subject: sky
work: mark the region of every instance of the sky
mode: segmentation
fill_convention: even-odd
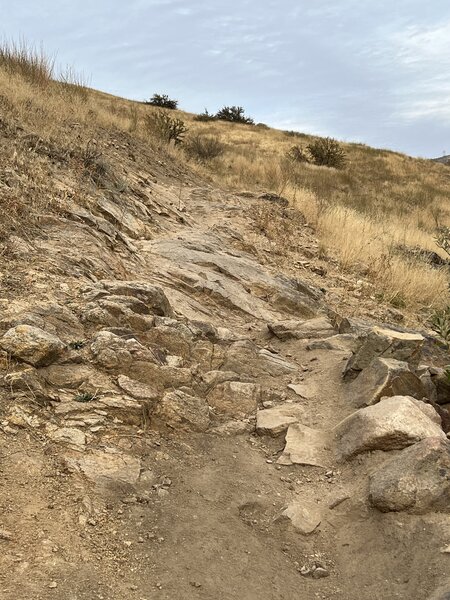
[[[158,92],[179,100],[181,109],[193,112],[216,111],[224,105],[241,105],[256,121],[280,128],[333,137],[401,151],[415,156],[436,157],[450,151],[450,0],[268,0],[90,0],[0,0],[0,38],[24,40],[44,47],[62,65],[71,65],[86,78],[91,86],[124,97],[143,100]]]

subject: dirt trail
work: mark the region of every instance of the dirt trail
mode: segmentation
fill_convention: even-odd
[[[128,178],[141,194],[94,205],[88,210],[72,206],[65,217],[43,219],[41,237],[33,242],[33,262],[26,253],[16,259],[22,287],[5,290],[2,321],[4,331],[18,323],[37,325],[72,345],[69,356],[32,373],[43,378],[47,400],[38,400],[35,390],[2,389],[0,528],[0,597],[5,600],[154,600],[264,600],[329,599],[352,600],[425,599],[445,579],[449,558],[439,550],[450,541],[449,519],[443,514],[380,513],[367,503],[368,476],[386,459],[385,451],[370,452],[344,462],[331,461],[323,467],[277,464],[284,447],[285,432],[275,437],[257,435],[254,430],[254,410],[247,413],[242,407],[254,392],[260,394],[259,408],[277,406],[286,401],[303,409],[302,425],[328,431],[355,411],[341,373],[352,346],[308,349],[308,344],[325,336],[282,341],[268,332],[268,322],[326,317],[327,299],[313,283],[319,279],[312,275],[305,286],[293,279],[291,268],[283,274],[266,258],[252,221],[251,208],[264,201],[232,195],[205,185],[175,184],[163,178],[151,185],[142,171],[128,171]],[[159,307],[147,315],[129,290],[106,290],[102,282],[138,281],[162,287],[174,312]],[[173,390],[208,402],[212,417],[205,428],[195,413],[179,419],[178,408],[152,409]],[[294,500],[321,508],[321,522],[310,535],[303,535],[279,515]],[[113,352],[111,338],[141,343],[129,364],[124,348]],[[77,394],[92,390],[91,398],[72,411]],[[109,330],[108,347],[95,351],[102,330]],[[4,372],[22,372],[24,364],[9,359]],[[147,387],[146,392],[124,391],[131,381]],[[303,395],[296,394],[288,385],[302,385]],[[150,387],[154,387],[152,399],[141,402]],[[307,229],[302,243],[312,243]]]

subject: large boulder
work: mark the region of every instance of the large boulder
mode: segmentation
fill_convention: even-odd
[[[417,367],[420,361],[421,351],[424,341],[423,336],[417,333],[407,333],[379,327],[373,327],[369,333],[362,338],[360,346],[348,361],[344,370],[344,378],[349,379],[355,378],[364,369],[369,366],[376,357],[405,361],[413,367]]]
[[[450,512],[450,441],[439,438],[427,438],[404,450],[395,457],[385,462],[370,478],[369,497],[370,501],[375,507],[384,512],[393,511],[405,511],[417,513],[424,513],[431,510],[436,511]]]
[[[207,430],[210,423],[209,408],[205,400],[186,393],[180,390],[166,393],[156,407],[153,413],[155,417],[166,425],[174,429],[185,431],[203,432]]]
[[[427,391],[419,377],[412,372],[407,362],[391,359],[377,357],[372,361],[368,367],[363,370],[359,377],[350,384],[352,403],[357,407],[369,406],[378,402],[382,397],[397,396],[411,396],[420,400],[427,395]]]
[[[56,336],[36,327],[28,325],[19,325],[8,330],[0,340],[0,347],[14,358],[36,367],[46,366],[57,360],[62,354],[67,346]]]
[[[396,450],[404,448],[428,437],[435,437],[447,439],[440,425],[440,419],[435,410],[429,405],[406,396],[395,396],[390,398],[385,398],[377,404],[358,410],[338,424],[334,431],[336,440],[338,454],[343,458],[348,458],[367,451],[376,450]]]

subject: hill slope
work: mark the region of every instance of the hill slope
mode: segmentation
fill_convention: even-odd
[[[218,185],[224,163],[209,166],[187,163],[180,151],[149,141],[140,126],[147,108],[96,93],[50,86],[37,89],[17,76],[3,74],[0,131],[1,191],[5,209],[2,224],[0,348],[0,443],[3,483],[0,500],[3,511],[0,523],[2,598],[77,600],[138,598],[295,599],[425,598],[446,581],[448,530],[448,480],[438,474],[448,471],[447,412],[448,390],[442,369],[449,356],[427,329],[418,334],[400,327],[418,322],[410,308],[401,311],[376,297],[369,272],[343,271],[340,255],[326,256],[316,235],[320,223],[307,222],[296,207],[258,189],[268,190],[267,181],[244,191]],[[402,472],[419,482],[411,497],[408,482],[392,495],[398,461]],[[214,123],[230,145],[227,161],[233,154],[231,135],[242,136],[245,130]],[[386,474],[391,484],[373,487]],[[329,172],[308,167],[314,175]],[[388,329],[372,329],[383,321]]]

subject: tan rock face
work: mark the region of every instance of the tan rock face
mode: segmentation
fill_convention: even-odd
[[[321,523],[321,512],[317,505],[309,501],[296,501],[289,504],[286,509],[283,510],[281,514],[276,520],[279,521],[289,521],[297,532],[304,535],[308,535],[314,532]]]
[[[205,400],[188,394],[180,390],[166,393],[155,409],[153,413],[156,418],[172,428],[177,430],[188,431],[203,432],[208,429],[210,422],[209,409]]]
[[[258,434],[263,435],[276,436],[286,431],[291,424],[299,422],[304,414],[304,409],[300,404],[286,403],[272,408],[257,411],[257,417],[256,430]]]
[[[344,378],[353,379],[364,369],[370,365],[373,360],[377,357],[392,359],[406,362],[414,367],[418,366],[420,359],[422,346],[424,342],[423,336],[419,334],[405,333],[378,327],[373,327],[371,331],[363,339],[359,348],[349,360],[344,370]]]
[[[111,452],[96,450],[84,454],[66,458],[68,465],[85,476],[92,481],[100,485],[107,485],[113,483],[118,483],[135,484],[139,477],[141,465],[140,460],[131,456],[117,451]]]
[[[402,449],[428,437],[437,437],[445,440],[445,435],[440,426],[429,417],[416,400],[405,396],[396,396],[389,398],[385,398],[376,405],[361,409],[348,417],[335,428],[336,441],[338,454],[342,457],[347,458],[370,450],[391,450]],[[424,408],[431,408],[423,404]]]
[[[417,513],[424,513],[431,510],[438,511],[450,512],[450,442],[440,438],[427,438],[404,450],[395,457],[387,461],[371,476],[369,494],[370,501],[375,507],[384,512],[393,511],[405,511]]]
[[[208,395],[207,400],[216,415],[239,419],[255,416],[261,394],[261,387],[252,383],[246,383],[235,381],[227,381],[216,386]]]
[[[335,331],[330,322],[326,317],[318,317],[320,318],[311,319],[304,321],[299,321],[293,320],[273,322],[268,324],[269,331],[281,340],[298,339],[312,339],[325,338],[333,335]]]
[[[408,363],[392,359],[381,358],[377,357],[361,373],[350,385],[350,391],[352,398],[352,403],[358,407],[369,406],[375,404],[383,397],[405,395],[420,399],[427,396],[427,392],[422,382],[410,369]]]
[[[12,356],[17,359],[37,367],[47,366],[59,358],[65,350],[65,344],[57,337],[39,328],[27,325],[20,325],[8,330],[0,341],[0,347]]]

